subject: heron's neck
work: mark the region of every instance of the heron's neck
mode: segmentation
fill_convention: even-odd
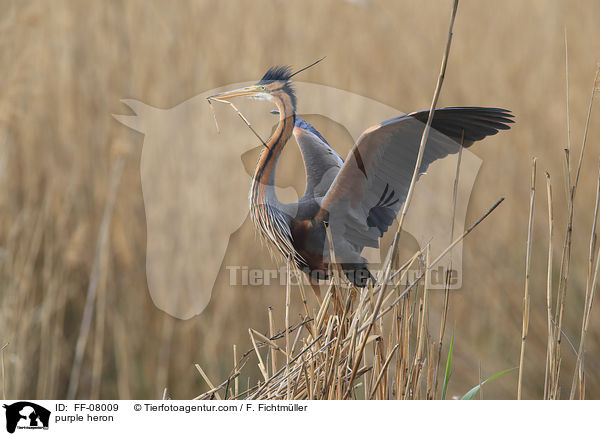
[[[295,112],[290,97],[284,93],[274,97],[277,106],[279,111],[279,122],[277,127],[261,154],[255,170],[250,198],[252,205],[265,204],[272,205],[278,203],[274,188],[276,164],[281,153],[293,131],[295,120]]]

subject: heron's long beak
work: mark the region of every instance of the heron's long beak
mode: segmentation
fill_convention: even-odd
[[[220,93],[207,97],[208,100],[214,100],[221,101],[229,99],[234,97],[247,96],[251,97],[252,96],[256,96],[262,92],[259,84],[250,86]]]

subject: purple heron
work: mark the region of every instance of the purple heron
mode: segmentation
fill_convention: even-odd
[[[336,262],[354,286],[363,287],[373,278],[361,253],[364,247],[378,247],[380,238],[393,222],[406,198],[417,158],[421,137],[430,111],[418,111],[384,121],[364,131],[344,161],[313,126],[296,116],[297,100],[291,78],[302,70],[292,73],[289,67],[276,66],[269,69],[255,85],[221,93],[208,97],[209,101],[227,101],[235,97],[249,97],[271,101],[276,105],[279,118],[278,125],[262,151],[254,173],[250,194],[250,211],[252,221],[268,245],[292,261],[311,278],[312,285],[321,279],[327,279],[331,261],[330,241]],[[419,173],[423,174],[434,161],[459,151],[460,146],[469,147],[475,142],[509,128],[513,115],[506,109],[482,107],[448,107],[435,110]],[[278,158],[292,135],[296,138],[303,158],[306,174],[306,191],[296,203],[284,204],[279,201],[275,192],[275,176]],[[326,227],[330,230],[330,240]]]

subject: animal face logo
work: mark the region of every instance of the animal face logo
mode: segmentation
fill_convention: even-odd
[[[249,212],[248,194],[252,180],[240,157],[262,145],[234,111],[224,105],[216,108],[220,130],[218,134],[206,98],[223,89],[212,89],[169,109],[159,109],[135,100],[122,100],[136,115],[112,115],[120,122],[144,135],[140,170],[147,224],[147,247],[146,270],[149,289],[155,305],[171,315],[184,320],[202,312],[209,302],[217,275],[228,266],[222,264],[230,239],[246,219]],[[450,156],[432,164],[417,185],[411,206],[403,227],[421,247],[430,244],[431,255],[435,258],[449,245],[450,227],[455,228],[455,237],[464,229],[468,200],[482,161],[465,148],[462,154],[454,210],[453,199],[457,155]],[[403,112],[362,96],[330,87],[310,83],[294,82],[300,99],[298,113],[323,117],[344,127],[354,143],[365,129],[393,117],[400,116]],[[269,138],[276,120],[269,112],[273,107],[269,101],[239,101],[235,104],[265,140]],[[438,270],[430,274],[432,288],[444,286],[445,271],[453,268],[452,288],[461,288],[461,242],[438,265]],[[380,222],[389,220],[389,211],[398,198],[392,187],[386,187],[366,215],[373,231],[380,233]],[[276,188],[277,196],[285,203],[295,201],[303,194],[288,186]],[[361,254],[376,269],[382,258],[379,248],[366,247]],[[344,159],[347,153],[330,140],[330,144]],[[249,84],[230,84],[225,89],[235,89]],[[287,147],[295,147],[292,137]]]
[[[22,401],[8,405],[4,405],[6,418],[6,428],[9,433],[14,433],[16,429],[48,429],[51,412],[43,407],[31,402]]]

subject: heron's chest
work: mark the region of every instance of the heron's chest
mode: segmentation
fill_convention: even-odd
[[[310,220],[304,220],[300,221],[292,221],[290,226],[293,246],[298,253],[306,260],[309,265],[321,265],[329,260],[329,246],[325,226],[322,222],[316,223]]]

